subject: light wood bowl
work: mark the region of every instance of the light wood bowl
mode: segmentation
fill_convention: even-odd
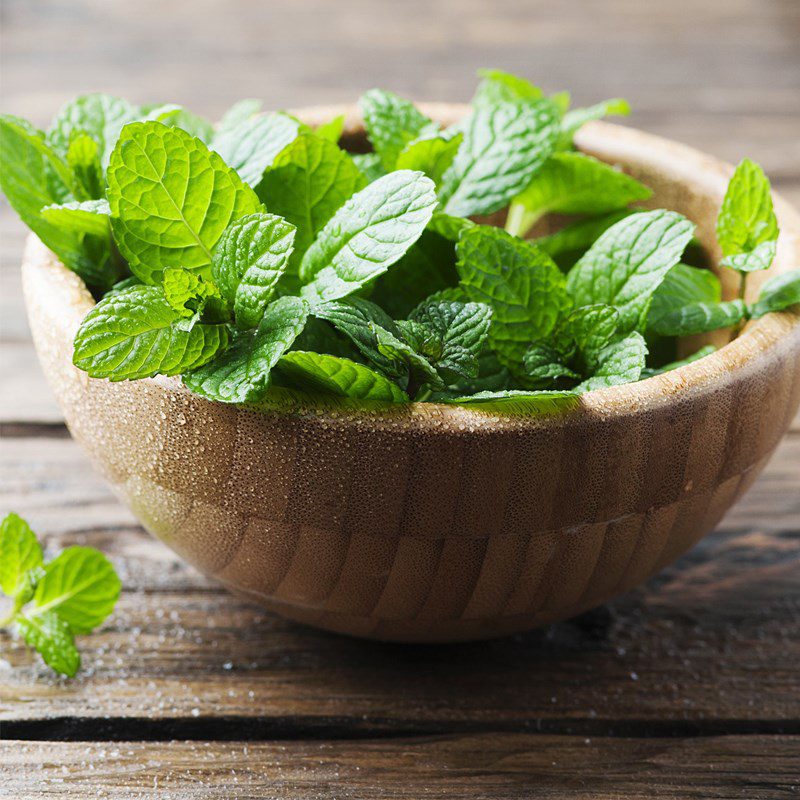
[[[575,615],[639,584],[690,547],[711,528],[755,479],[788,427],[800,401],[800,310],[776,313],[748,325],[741,337],[699,362],[642,382],[583,395],[579,408],[555,416],[503,417],[461,407],[422,404],[364,409],[333,399],[312,400],[288,393],[260,412],[211,402],[190,394],[176,378],[117,383],[90,379],[71,365],[73,332],[94,302],[82,283],[32,237],[24,256],[24,286],[30,323],[40,361],[75,438],[144,527],[204,573],[267,608],[298,621],[357,636],[400,641],[449,641],[487,638],[524,630]],[[714,222],[732,167],[687,147],[627,128],[594,122],[577,137],[582,150],[621,166],[655,190],[652,205],[676,209],[695,221],[699,238],[715,261]],[[778,197],[775,205],[782,231],[772,275],[800,265],[800,217]],[[358,148],[365,143],[356,110],[351,108],[318,108],[297,112],[311,124],[347,112],[346,144]],[[424,109],[437,120],[449,124],[465,112],[464,106],[430,105]],[[764,276],[753,275],[752,293]]]

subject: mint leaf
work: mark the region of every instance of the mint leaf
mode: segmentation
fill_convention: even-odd
[[[74,633],[88,633],[103,622],[113,610],[121,589],[120,581],[112,565],[103,554],[92,548],[73,546],[67,548],[44,568],[44,575],[37,584],[33,599],[34,605],[26,614],[29,620],[54,611],[69,627]]]
[[[98,147],[102,168],[106,167],[115,144],[124,125],[140,118],[142,114],[141,109],[120,98],[106,94],[97,93],[79,96],[68,102],[55,117],[47,134],[47,141],[55,150],[65,156],[74,137],[85,134],[95,141]]]
[[[395,336],[400,336],[398,328],[389,316],[377,305],[361,298],[354,297],[344,300],[325,303],[316,306],[313,313],[317,317],[328,322],[352,341],[361,353],[384,373],[392,377],[399,377],[404,374],[404,369],[398,366],[392,359],[388,358],[379,351],[375,330],[375,326],[385,329]]]
[[[183,374],[183,382],[194,392],[209,399],[229,403],[255,402],[264,395],[270,385],[270,371],[291,346],[304,327],[308,313],[307,303],[297,297],[282,297],[270,304],[255,331],[241,331],[234,336],[232,344],[203,366]]]
[[[345,115],[337,115],[337,116],[317,127],[314,132],[317,136],[333,143],[337,143],[341,137],[344,130],[345,120]]]
[[[440,201],[444,212],[457,216],[469,216],[492,213],[505,206],[510,200],[527,186],[533,176],[552,152],[558,132],[559,117],[557,108],[550,100],[543,99],[528,103],[505,103],[477,109],[456,128],[464,134],[464,140],[449,170],[445,173],[440,186]]]
[[[580,375],[563,363],[563,354],[557,349],[545,343],[535,343],[525,353],[523,361],[526,377],[537,383],[549,384],[560,378],[580,379]]]
[[[573,222],[553,233],[535,240],[536,244],[553,258],[563,270],[568,270],[582,256],[607,229],[634,212],[626,209],[621,209],[610,213]]]
[[[444,388],[444,383],[434,366],[427,357],[417,351],[415,347],[397,337],[388,330],[370,322],[370,327],[375,337],[378,352],[385,358],[408,371],[410,375],[408,393],[414,397],[418,388],[424,385],[428,385],[435,389]],[[401,368],[396,371],[401,372]]]
[[[580,384],[573,390],[577,393],[581,393],[637,381],[645,367],[645,362],[648,350],[644,339],[638,332],[633,332],[624,338],[606,345],[597,355],[597,366],[594,375]]]
[[[364,153],[362,154],[356,154],[352,155],[352,160],[362,175],[365,183],[371,183],[387,173],[383,168],[380,157],[377,153]]]
[[[674,370],[692,363],[716,351],[716,347],[712,345],[708,345],[703,347],[687,358],[672,362],[658,368],[647,368],[642,371],[641,379],[647,378]]]
[[[548,213],[571,214],[602,214],[623,208],[631,203],[651,197],[652,191],[630,176],[598,160],[580,153],[566,152],[553,154],[536,174],[530,184],[515,198],[510,211],[506,229],[518,235],[524,235],[540,217]]]
[[[485,226],[477,226],[463,231],[457,245],[458,262],[457,267],[462,286],[471,300],[488,304],[494,309],[489,340],[502,362],[513,370],[521,366],[523,355],[533,340],[546,337],[552,330],[560,314],[568,305],[564,276],[548,256],[533,245],[498,229]]]
[[[372,369],[349,359],[326,354],[300,351],[292,351],[283,356],[278,365],[281,371],[294,380],[301,388],[313,391],[319,391],[343,397],[388,402],[408,402],[408,397],[395,383]]]
[[[223,116],[219,122],[218,129],[220,131],[231,129],[254,116],[261,110],[262,102],[256,99],[245,99],[235,103]]]
[[[463,135],[459,133],[451,137],[441,135],[415,140],[409,143],[398,155],[395,168],[421,171],[431,179],[438,186],[442,181],[444,175],[451,166],[463,140]]]
[[[734,326],[747,317],[747,309],[743,301],[737,299],[732,301],[714,303],[696,302],[673,310],[651,324],[651,329],[656,333],[668,336],[686,336]]]
[[[363,187],[365,180],[350,156],[334,143],[314,134],[302,134],[278,154],[257,188],[257,193],[271,211],[287,220],[297,228],[294,251],[289,261],[289,271],[296,278],[302,258],[319,232],[333,215],[355,191]]]
[[[66,161],[68,168],[72,171],[79,186],[78,193],[88,198],[95,199],[105,198],[105,178],[102,165],[100,148],[96,141],[87,134],[78,134],[71,138],[66,155]]]
[[[721,299],[721,286],[719,280],[711,270],[692,267],[679,263],[668,272],[663,281],[653,295],[647,320],[648,328],[655,330],[666,316],[688,305],[696,303],[717,304]]]
[[[112,214],[112,227],[119,249],[127,259],[132,272],[145,283],[160,283],[163,268],[173,266],[196,270],[208,277],[214,248],[230,222],[261,209],[259,199],[220,158],[200,141],[180,129],[151,121],[131,124],[125,127],[111,156],[108,172],[108,198]]]
[[[89,234],[99,237],[108,237],[110,232],[109,224],[110,208],[107,200],[89,200],[85,201],[74,201],[63,204],[45,206],[40,213],[44,219],[63,230],[73,231],[77,234]]]
[[[220,322],[229,319],[229,314],[222,311],[224,303],[217,287],[212,283],[205,281],[192,271],[180,268],[171,267],[164,270],[163,292],[167,303],[182,316],[188,318],[201,315],[209,304],[215,312],[220,311]]]
[[[272,214],[258,213],[245,216],[233,222],[225,231],[219,241],[212,260],[212,274],[223,296],[233,304],[237,326],[244,329],[257,327],[269,302],[273,298],[278,281],[285,270],[292,251],[295,234],[295,227],[282,218]]]
[[[172,104],[155,108],[147,115],[147,119],[155,120],[171,127],[178,127],[207,144],[211,142],[214,136],[214,128],[211,122],[200,116],[195,114],[180,106]]]
[[[721,264],[729,267],[739,272],[746,273],[768,269],[771,265],[776,253],[777,247],[777,241],[765,241],[755,246],[751,251],[730,255],[722,259]]]
[[[6,115],[0,117],[0,187],[11,205],[23,221],[64,264],[79,275],[90,287],[107,288],[117,279],[117,269],[110,261],[109,238],[100,239],[63,228],[45,219],[40,212],[44,207],[73,201],[71,181],[73,177],[61,157],[45,143],[43,134],[21,120]]]
[[[773,208],[769,182],[761,167],[750,159],[744,159],[737,167],[728,186],[717,221],[717,237],[724,256],[732,256],[753,251],[759,244],[776,240],[778,236],[778,224]]]
[[[454,285],[458,280],[455,265],[455,248],[453,242],[435,233],[429,225],[417,241],[394,266],[377,281],[370,296],[373,301],[379,305],[395,318],[404,318],[418,305],[432,294]]]
[[[0,524],[0,591],[9,596],[15,596],[23,589],[27,572],[43,564],[43,552],[34,534],[26,522],[15,513],[9,513]]]
[[[74,643],[74,639],[70,626],[52,610],[29,618],[23,614],[15,616],[15,626],[28,645],[38,651],[47,665],[56,672],[73,678],[80,667],[80,655]]]
[[[395,168],[397,159],[400,153],[408,143],[422,134],[424,130],[435,128],[430,119],[423,114],[410,102],[389,91],[374,89],[365,93],[358,102],[369,139],[384,168],[388,171]]]
[[[73,363],[92,377],[109,378],[113,381],[138,379],[158,374],[174,375],[201,365],[213,357],[216,352],[227,345],[227,328],[222,325],[196,324],[188,327],[182,324],[182,314],[169,305],[161,287],[135,286],[109,295],[99,302],[84,318],[76,334]]]
[[[462,232],[467,229],[475,226],[475,223],[467,218],[449,215],[439,211],[435,211],[428,226],[429,231],[436,233],[452,242],[457,242]]]
[[[752,319],[758,318],[769,312],[780,311],[800,302],[800,269],[774,276],[766,281],[762,287],[758,301],[754,304],[751,310]]]
[[[478,74],[482,79],[478,86],[472,101],[473,106],[492,106],[500,103],[522,101],[534,101],[542,98],[544,94],[542,90],[525,79],[497,69],[479,69]]]
[[[492,317],[492,307],[482,303],[435,300],[428,300],[415,309],[408,319],[425,327],[433,336],[433,349],[421,348],[421,352],[431,361],[447,383],[451,383],[459,377],[468,378],[478,376],[478,358],[487,339]]]
[[[559,413],[579,407],[580,402],[573,391],[548,391],[507,390],[498,392],[486,391],[471,395],[448,398],[441,401],[443,402],[467,405],[474,409],[485,411],[497,411],[507,414],[521,414],[519,415],[550,413]]]
[[[263,114],[244,119],[232,127],[221,128],[213,139],[211,147],[222,157],[223,161],[235,170],[244,182],[255,188],[259,184],[266,169],[272,164],[274,159],[299,133],[299,123],[291,117],[282,113]]]
[[[380,178],[351,197],[329,220],[303,258],[300,269],[301,279],[307,283],[301,292],[313,305],[347,296],[385,271],[402,256],[419,237],[430,219],[436,202],[433,182],[418,172],[400,170]]]
[[[575,133],[585,124],[590,121],[597,120],[610,115],[626,116],[630,114],[630,106],[627,101],[621,98],[613,98],[585,108],[580,108],[569,111],[565,114],[561,124],[561,132],[558,145],[561,150],[571,147]]]
[[[669,270],[678,262],[684,249],[693,236],[694,225],[681,215],[670,211],[659,210],[632,214],[609,228],[571,270],[567,279],[567,287],[577,306],[599,303],[616,306],[620,314],[619,331],[626,333],[642,325],[651,298]]]
[[[552,337],[553,344],[566,358],[575,357],[578,369],[585,373],[593,373],[597,366],[598,355],[601,350],[616,334],[619,323],[619,314],[614,307],[601,304],[579,307],[573,311],[557,325]]]

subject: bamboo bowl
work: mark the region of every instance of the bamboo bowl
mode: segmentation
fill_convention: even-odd
[[[366,408],[333,399],[313,400],[289,392],[257,411],[210,402],[190,394],[176,378],[119,383],[90,379],[71,365],[73,334],[93,301],[81,281],[31,237],[23,262],[24,286],[30,323],[41,364],[72,431],[99,471],[147,529],[202,572],[272,611],[313,626],[368,638],[405,641],[454,641],[495,637],[571,617],[637,585],[680,555],[712,528],[754,480],[784,434],[800,402],[800,311],[796,309],[753,321],[736,341],[694,364],[645,381],[583,395],[578,408],[554,416],[504,417],[461,407],[426,404]],[[581,150],[619,165],[654,189],[652,205],[677,209],[697,223],[699,238],[715,261],[714,222],[732,167],[689,148],[635,130],[594,122],[577,137]],[[800,265],[800,217],[779,198],[775,200],[782,233],[771,275]],[[363,149],[363,132],[355,108],[318,108],[297,112],[310,124],[347,112],[346,145]],[[431,105],[424,109],[435,119],[448,124],[464,113],[464,106]],[[758,292],[758,274],[749,291]]]

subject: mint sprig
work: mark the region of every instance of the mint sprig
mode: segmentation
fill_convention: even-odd
[[[0,627],[12,627],[33,648],[38,651],[47,665],[60,674],[73,678],[80,666],[80,655],[74,641],[75,634],[87,634],[103,623],[113,610],[121,590],[120,581],[112,565],[104,555],[93,548],[73,546],[67,548],[52,560],[45,562],[41,546],[27,523],[15,513],[9,513],[0,524],[0,590],[10,601],[10,611],[0,621]]]

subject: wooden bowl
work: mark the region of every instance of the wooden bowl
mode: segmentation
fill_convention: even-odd
[[[583,395],[578,408],[556,416],[504,417],[461,407],[426,404],[365,408],[334,399],[309,400],[288,392],[260,412],[207,401],[189,393],[176,378],[117,383],[91,379],[71,365],[73,332],[94,302],[82,283],[32,237],[24,256],[24,284],[29,318],[39,358],[73,435],[142,525],[197,568],[235,592],[294,620],[356,636],[399,641],[449,641],[487,638],[520,631],[575,615],[639,584],[690,547],[711,528],[755,479],[788,427],[800,400],[800,310],[771,314],[749,325],[739,338],[699,362],[641,382]],[[621,166],[655,190],[652,205],[677,209],[697,223],[699,238],[715,261],[714,220],[732,168],[694,150],[632,129],[594,122],[577,139],[582,150]],[[782,234],[771,275],[800,265],[800,217],[776,197]],[[355,109],[319,108],[297,112],[310,123],[347,112],[346,144],[363,150],[364,138]],[[432,105],[424,110],[448,124],[465,112],[464,106]],[[765,276],[753,275],[751,293]]]

